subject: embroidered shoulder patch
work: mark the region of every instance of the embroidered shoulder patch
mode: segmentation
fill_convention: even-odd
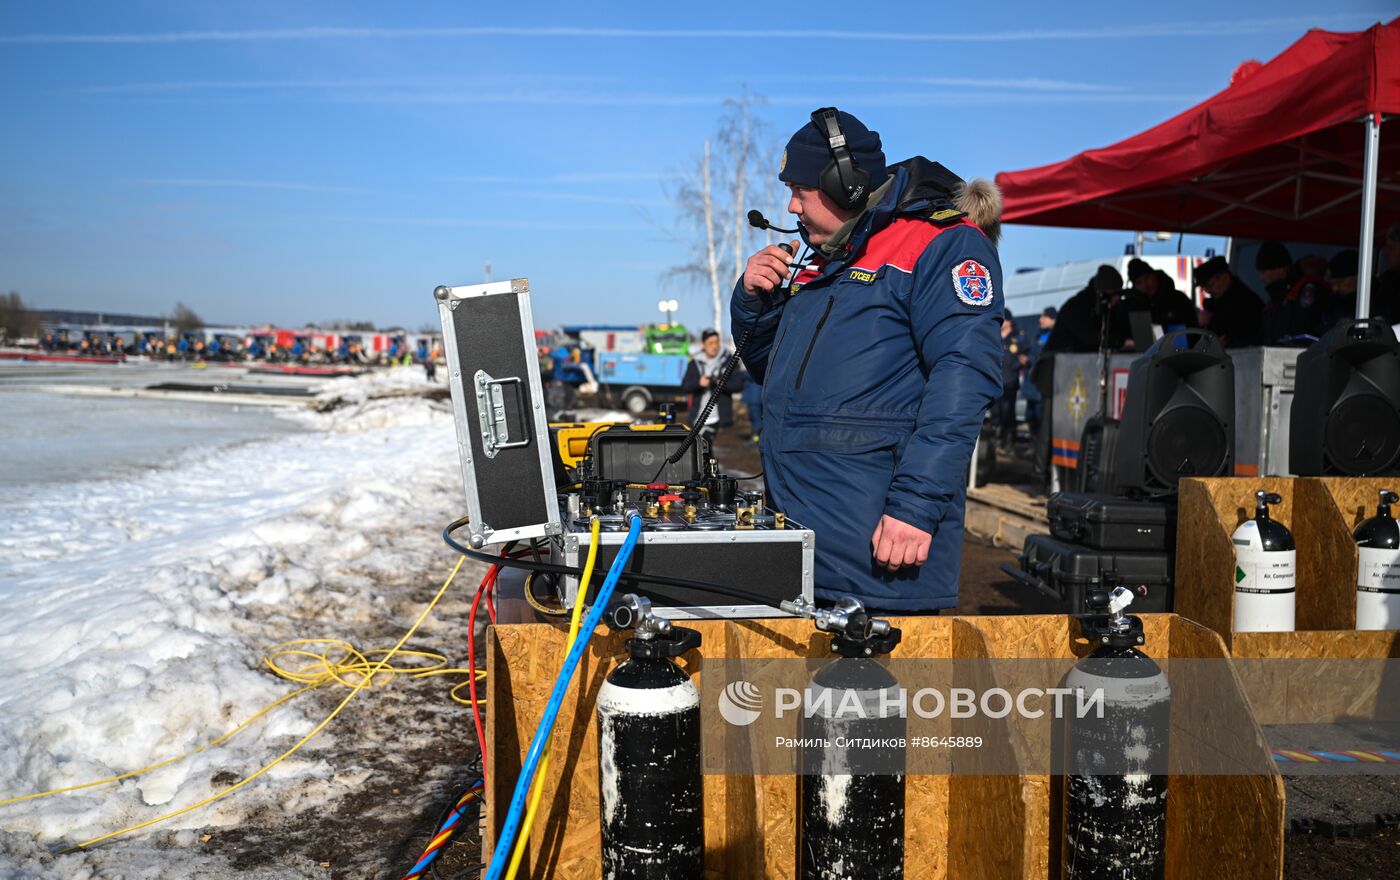
[[[954,290],[959,300],[969,305],[982,307],[989,306],[993,300],[993,292],[990,274],[986,268],[975,260],[965,260],[955,266],[952,271]]]

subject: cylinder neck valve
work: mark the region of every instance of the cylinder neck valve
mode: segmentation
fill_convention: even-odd
[[[1135,592],[1117,584],[1117,572],[1109,571],[1100,575],[1100,590],[1087,594],[1085,602],[1091,612],[1080,617],[1081,631],[1089,641],[1120,648],[1134,647],[1145,643],[1142,619],[1123,613],[1136,598]]]
[[[780,609],[788,613],[813,620],[818,630],[832,634],[831,651],[845,657],[866,657],[889,654],[902,638],[901,630],[891,625],[888,620],[874,617],[867,612],[862,602],[852,597],[844,597],[830,607],[819,607],[802,597],[781,602]]]
[[[677,657],[699,646],[701,642],[700,634],[695,630],[673,625],[670,620],[661,617],[655,613],[648,598],[634,594],[625,594],[609,611],[604,618],[611,629],[618,630],[630,629],[634,635],[626,641],[626,647],[631,657],[648,659]]]

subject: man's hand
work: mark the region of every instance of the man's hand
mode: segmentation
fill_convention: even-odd
[[[777,245],[770,245],[751,256],[747,262],[742,281],[743,289],[751,295],[773,292],[792,272],[789,265],[792,255]],[[794,239],[790,244],[795,254],[800,241]]]
[[[701,388],[708,388],[711,384],[711,380],[708,374],[700,376],[699,380],[699,384]]]
[[[883,515],[872,537],[872,552],[877,563],[891,572],[898,571],[901,567],[922,565],[927,561],[932,535],[924,531],[888,515]]]

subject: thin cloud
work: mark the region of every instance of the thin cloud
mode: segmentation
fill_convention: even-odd
[[[459,92],[407,92],[389,91],[318,95],[307,100],[335,105],[442,106],[677,108],[692,107],[719,107],[733,96],[644,93],[581,93],[554,91],[504,93],[485,89]],[[1203,93],[1134,91],[1066,92],[1023,90],[984,90],[968,88],[956,91],[885,91],[877,90],[841,95],[819,92],[764,97],[767,104],[777,106],[809,106],[815,104],[903,106],[916,107],[1039,104],[1117,104],[1135,102],[1169,103],[1196,102],[1207,96]],[[205,97],[153,98],[163,104],[243,104],[275,100],[276,95],[244,96],[237,99]],[[460,182],[512,182],[488,178],[464,178]]]
[[[521,176],[493,175],[448,176],[439,179],[443,182],[477,184],[546,184],[559,183],[568,184],[575,183],[648,181],[659,180],[669,176],[663,172],[606,171],[608,172],[584,172],[532,177]]]
[[[1061,93],[1030,91],[967,91],[952,92],[878,92],[838,96],[790,95],[766,96],[766,104],[782,106],[808,106],[816,102],[839,105],[928,106],[974,106],[992,104],[1035,104],[1054,103],[1077,104],[1199,101],[1203,95],[1183,93],[1151,93],[1138,91]],[[554,92],[505,94],[472,92],[459,93],[347,96],[333,99],[334,103],[476,105],[654,107],[717,106],[727,99],[720,95],[669,95],[650,93],[560,93]]]
[[[330,102],[351,104],[490,105],[535,105],[556,106],[560,105],[660,107],[706,106],[721,104],[729,97],[721,95],[691,95],[648,93],[578,93],[547,91],[537,92],[508,92],[472,91],[468,92],[389,92],[365,94],[348,94],[329,97]]]
[[[1064,92],[1109,93],[1126,91],[1129,87],[1115,83],[1093,83],[1043,79],[1034,77],[1022,78],[1000,78],[878,75],[779,75],[766,77],[764,81],[798,83],[805,83],[818,86],[830,83],[842,83],[923,85],[983,89],[1008,89],[1038,92]]]
[[[512,194],[509,198],[519,198],[544,201],[566,201],[644,207],[666,207],[669,203],[663,200],[564,192],[554,192],[550,193],[520,193]]]
[[[1063,41],[1118,39],[1234,37],[1261,33],[1292,32],[1314,26],[1351,26],[1390,18],[1390,12],[1357,13],[1318,16],[1300,16],[1212,21],[1163,22],[1090,28],[1062,28],[941,32],[857,31],[833,29],[784,30],[726,29],[667,29],[497,26],[385,28],[315,27],[271,29],[182,31],[149,33],[65,33],[0,35],[0,44],[25,45],[85,44],[130,45],[225,42],[440,39],[501,37],[574,39],[815,40],[948,43]]]
[[[78,88],[76,92],[90,94],[153,94],[200,91],[263,91],[270,90],[318,92],[363,89],[421,88],[442,89],[476,87],[485,88],[534,82],[553,82],[570,83],[583,82],[602,83],[617,82],[618,78],[613,76],[520,74],[522,75],[461,78],[413,78],[261,80],[200,80],[107,84]]]
[[[606,224],[527,219],[520,220],[492,218],[422,217],[387,217],[340,215],[333,215],[314,218],[319,220],[372,225],[398,225],[432,227],[455,227],[547,231],[627,231],[644,230],[651,228],[643,224]]]
[[[283,181],[196,178],[143,178],[128,181],[135,185],[159,187],[204,188],[228,188],[330,193],[364,193],[363,189],[341,186]]]
[[[1090,94],[1062,94],[998,92],[912,93],[871,94],[849,97],[829,102],[839,106],[860,104],[886,106],[981,106],[993,104],[1060,104],[1185,103],[1200,102],[1206,95],[1183,93],[1157,93],[1137,92]],[[813,99],[806,96],[768,98],[769,103],[780,105],[809,106]]]

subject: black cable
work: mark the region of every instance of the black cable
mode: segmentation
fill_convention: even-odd
[[[679,461],[694,443],[706,423],[711,412],[726,384],[740,360],[750,338],[760,320],[768,310],[768,300],[760,295],[761,307],[736,344],[735,351],[711,388],[707,401],[681,445],[672,455],[665,460],[651,482],[656,482],[667,467]],[[786,244],[779,246],[786,250],[790,250]],[[790,290],[791,277],[786,284]],[[807,252],[804,248],[804,259]],[[783,289],[780,287],[775,294]]]
[[[651,482],[656,482],[667,467],[679,461],[694,444],[700,432],[706,424],[710,415],[730,377],[740,361],[743,352],[760,319],[767,312],[765,307],[759,311],[744,332],[737,343],[733,355],[729,358],[717,379],[712,384],[705,404],[680,447],[664,461]]]
[[[715,583],[626,570],[619,576],[619,581],[657,585],[711,592],[742,601],[774,608],[779,607],[776,601],[770,597]],[[451,533],[470,522],[466,516],[449,524],[443,531],[443,540],[454,550],[470,558],[490,564],[538,572],[581,577],[582,572],[580,568],[498,556],[469,548],[454,539]],[[665,590],[652,590],[664,594]]]

